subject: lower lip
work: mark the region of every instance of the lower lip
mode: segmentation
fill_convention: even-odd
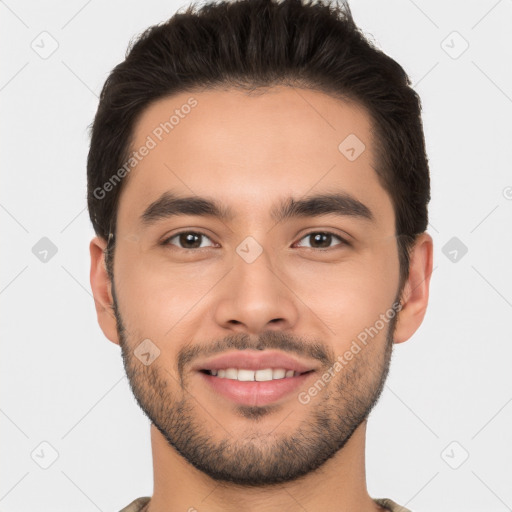
[[[213,376],[199,371],[200,376],[212,387],[214,391],[238,404],[252,406],[262,406],[276,401],[298,390],[304,383],[314,372],[311,372],[292,377],[267,381],[241,381]]]

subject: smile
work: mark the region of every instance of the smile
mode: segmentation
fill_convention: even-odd
[[[200,376],[208,389],[217,395],[237,404],[249,406],[263,406],[291,396],[298,393],[305,387],[305,383],[316,371],[299,372],[282,368],[269,368],[257,370],[226,368],[227,369],[201,370],[195,374]],[[277,376],[274,378],[274,371]]]
[[[222,369],[202,370],[210,375],[222,378],[246,382],[255,381],[261,382],[266,381],[276,380],[298,376],[304,373],[310,373],[308,372],[300,372],[289,369],[281,368],[269,368],[257,370],[233,368]]]

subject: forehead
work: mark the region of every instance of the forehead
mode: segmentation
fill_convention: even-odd
[[[137,162],[127,174],[119,205],[118,222],[135,223],[146,207],[168,190],[182,194],[214,197],[230,207],[230,211],[250,216],[269,214],[277,199],[291,197],[300,198],[314,193],[345,192],[356,198],[377,214],[377,223],[394,223],[394,214],[390,198],[377,179],[370,117],[358,104],[343,101],[315,91],[288,87],[276,87],[258,95],[230,89],[180,93],[154,102],[143,112],[135,126],[131,150],[140,153]]]

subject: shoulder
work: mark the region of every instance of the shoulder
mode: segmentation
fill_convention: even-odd
[[[391,512],[412,512],[411,510],[400,505],[388,498],[372,498],[374,502],[375,502],[379,505],[387,509]]]
[[[139,497],[133,501],[128,505],[118,512],[142,512],[142,511],[145,506],[150,501],[150,497]]]

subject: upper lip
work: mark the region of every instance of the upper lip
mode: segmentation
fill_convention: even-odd
[[[302,373],[317,369],[314,365],[301,361],[282,352],[269,350],[262,351],[250,350],[238,350],[236,351],[219,355],[206,360],[199,363],[194,366],[194,370],[215,370],[231,368],[258,370],[270,368],[281,368]]]

